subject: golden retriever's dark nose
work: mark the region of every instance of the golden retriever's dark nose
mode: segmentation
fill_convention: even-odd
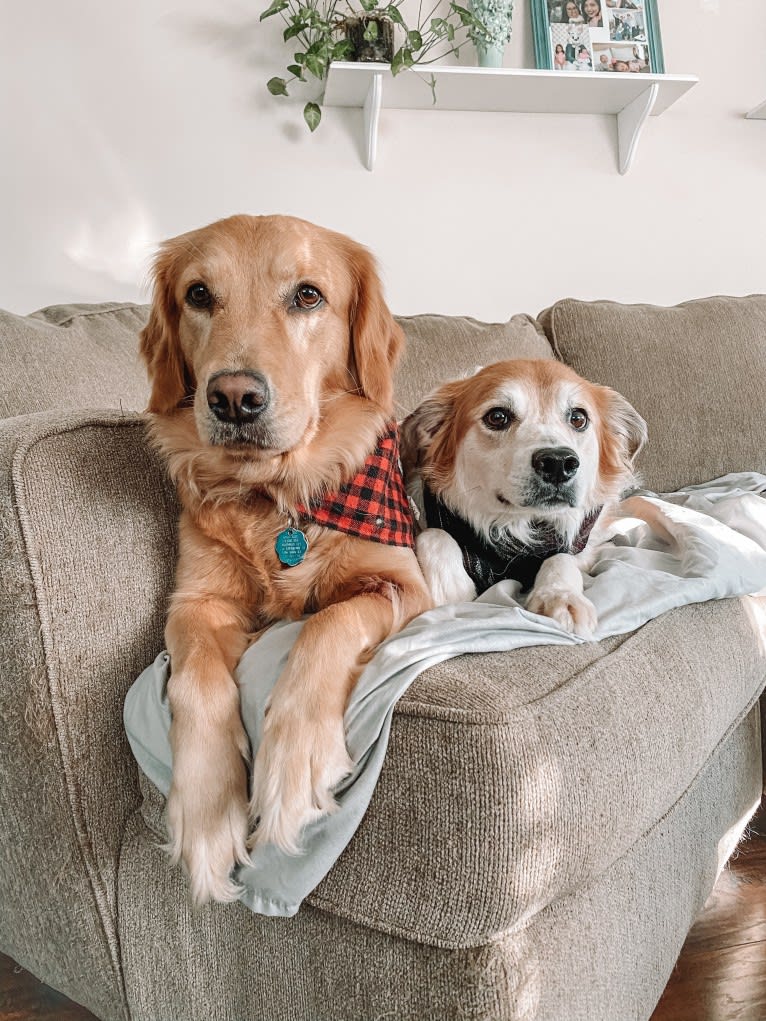
[[[266,380],[260,373],[248,371],[232,372],[220,372],[213,375],[207,384],[207,400],[209,408],[219,421],[240,424],[251,422],[267,408],[270,400],[269,388]]]
[[[553,448],[543,448],[535,452],[532,457],[532,466],[536,474],[544,481],[555,485],[559,485],[573,478],[579,468],[580,462],[574,450],[564,447],[557,447]]]

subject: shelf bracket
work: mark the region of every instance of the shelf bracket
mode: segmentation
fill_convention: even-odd
[[[751,110],[745,115],[747,119],[766,119],[766,102],[764,102]]]
[[[617,114],[619,169],[621,175],[625,175],[632,165],[641,131],[655,104],[659,93],[659,83],[653,83],[643,92]]]
[[[383,85],[383,72],[378,72],[372,75],[363,108],[364,124],[364,133],[366,148],[364,163],[367,169],[372,172],[376,159],[379,115],[382,103]]]

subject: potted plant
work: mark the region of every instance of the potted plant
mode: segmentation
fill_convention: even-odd
[[[352,61],[391,63],[395,52],[394,22],[388,14],[378,9],[355,15],[349,15],[343,19],[343,30],[350,45],[350,50],[346,58]]]
[[[284,42],[296,39],[300,47],[287,67],[289,77],[272,77],[266,85],[272,96],[288,95],[288,87],[294,82],[306,83],[312,78],[324,82],[331,62],[343,60],[382,60],[390,65],[392,74],[397,75],[406,69],[432,63],[452,53],[458,54],[470,34],[486,31],[478,16],[452,0],[447,0],[444,16],[434,16],[440,1],[424,16],[420,7],[416,26],[410,27],[401,12],[402,0],[393,0],[384,6],[377,6],[376,0],[274,0],[260,15],[261,21],[279,14],[285,22]],[[321,100],[306,102],[302,116],[312,132],[321,121]],[[401,41],[397,48],[394,35],[398,29]],[[431,75],[430,88],[436,88]]]

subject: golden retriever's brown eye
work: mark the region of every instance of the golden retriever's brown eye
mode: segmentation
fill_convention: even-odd
[[[584,409],[578,408],[573,408],[569,414],[569,422],[576,431],[584,431],[587,427],[589,423],[589,418],[587,413]]]
[[[489,429],[495,431],[502,431],[509,428],[514,418],[513,414],[507,408],[498,407],[494,407],[484,414],[482,420]]]
[[[213,303],[213,299],[212,295],[206,286],[201,283],[195,283],[188,288],[186,295],[186,300],[188,304],[195,308],[202,309],[209,309]]]
[[[302,309],[311,310],[319,307],[323,302],[323,297],[320,291],[316,287],[307,284],[299,286],[294,299],[295,306]]]

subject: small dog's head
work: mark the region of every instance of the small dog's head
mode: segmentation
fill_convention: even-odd
[[[469,378],[445,384],[418,407],[402,424],[402,453],[406,471],[418,473],[430,490],[479,531],[488,535],[501,528],[525,538],[531,521],[548,520],[563,534],[575,535],[586,513],[617,499],[634,481],[633,463],[646,438],[646,424],[632,406],[614,390],[588,382],[558,361],[544,360],[511,360],[488,366]]]
[[[374,259],[366,249],[346,237],[298,219],[281,216],[235,216],[163,243],[155,262],[153,301],[149,321],[140,339],[152,386],[148,411],[161,416],[192,406],[199,439],[206,444],[272,455],[289,451],[309,441],[317,430],[323,410],[336,396],[354,392],[390,415],[392,407],[392,370],[404,338],[384,301]]]

